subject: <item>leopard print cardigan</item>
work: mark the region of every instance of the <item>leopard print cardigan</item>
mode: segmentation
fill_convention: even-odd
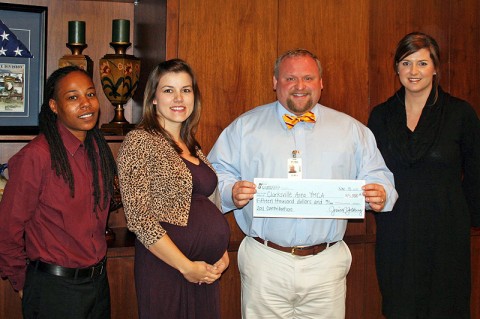
[[[186,226],[190,208],[192,188],[193,187],[191,173],[181,158],[163,136],[152,134],[138,128],[128,133],[121,146],[118,155],[117,160],[121,194],[128,228],[135,233],[140,242],[147,248],[156,242],[166,234],[166,230],[159,223],[166,222],[180,226]],[[214,170],[199,148],[197,154],[201,160]]]

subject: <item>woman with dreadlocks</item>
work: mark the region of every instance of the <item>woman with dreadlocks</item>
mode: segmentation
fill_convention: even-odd
[[[8,161],[9,181],[0,204],[0,268],[2,277],[7,277],[22,299],[24,318],[110,318],[110,301],[108,280],[106,274],[105,258],[107,250],[105,230],[110,200],[112,196],[116,168],[113,156],[101,132],[96,128],[99,112],[99,104],[91,77],[84,70],[70,66],[53,71],[46,84],[44,98],[39,117],[40,134]]]

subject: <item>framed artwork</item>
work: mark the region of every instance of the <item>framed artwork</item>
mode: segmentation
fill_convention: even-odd
[[[46,63],[47,7],[0,3],[0,134],[16,134],[29,135],[38,133],[38,117],[43,97]]]

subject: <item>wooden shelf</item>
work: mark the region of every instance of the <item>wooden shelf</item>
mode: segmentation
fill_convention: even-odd
[[[30,141],[37,136],[35,135],[0,135],[0,141],[8,143],[9,142],[21,142]]]
[[[36,135],[0,135],[0,142],[4,143],[15,142],[26,142],[30,141],[36,137]],[[109,142],[122,142],[124,138],[124,136],[114,135],[105,135],[105,139]]]
[[[139,3],[141,0],[109,0],[76,0],[74,1],[79,1],[83,2],[87,1],[96,2],[111,2],[128,3]]]

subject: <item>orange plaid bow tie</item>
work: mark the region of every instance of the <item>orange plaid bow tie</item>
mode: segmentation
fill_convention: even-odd
[[[282,117],[286,124],[288,129],[292,129],[298,122],[316,123],[315,114],[312,112],[308,112],[300,116],[293,116],[286,114],[285,113]]]

